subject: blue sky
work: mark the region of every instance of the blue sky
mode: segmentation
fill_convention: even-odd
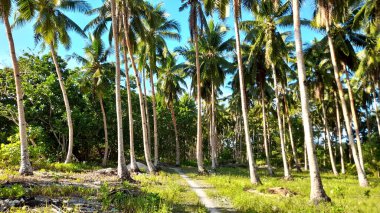
[[[181,0],[149,0],[152,4],[156,4],[162,2],[164,8],[169,15],[169,19],[175,19],[181,25],[181,36],[182,38],[180,42],[174,41],[167,41],[169,48],[173,49],[178,46],[186,44],[189,38],[188,19],[188,11],[179,12],[178,8],[181,6]],[[40,45],[35,46],[33,35],[33,28],[31,23],[29,23],[13,30],[13,34],[16,47],[16,54],[20,57],[24,52],[41,53],[41,49]],[[0,24],[0,68],[7,66],[8,67],[12,66],[9,54],[9,49],[3,24]],[[86,40],[74,33],[71,33],[72,43],[71,47],[68,51],[59,46],[58,54],[64,57],[73,53],[83,54],[83,48],[86,42]],[[80,27],[84,27],[93,17],[82,14],[67,13],[67,15],[77,23]],[[313,0],[305,0],[301,10],[301,18],[311,19],[313,12]],[[310,42],[315,38],[321,38],[320,34],[308,28],[303,28],[302,31],[303,42],[306,43]],[[230,30],[229,37],[234,35],[232,18],[230,16],[224,23]],[[102,0],[91,0],[89,1],[93,8],[98,7],[102,4]],[[243,19],[252,19],[251,15],[247,12],[243,12]],[[79,66],[76,62],[70,60],[69,65],[71,67]],[[224,93],[229,93],[228,88],[223,88]],[[13,16],[11,16],[11,23],[13,20]],[[285,30],[292,30],[292,28],[288,29],[282,29]],[[217,19],[217,15],[213,18]],[[43,52],[46,53],[47,49]],[[110,60],[114,60],[112,57]]]

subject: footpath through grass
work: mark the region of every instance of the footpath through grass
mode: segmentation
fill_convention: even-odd
[[[214,190],[208,192],[210,197],[217,198],[221,196],[228,198],[236,210],[243,212],[380,212],[380,180],[377,178],[369,178],[370,187],[365,188],[359,187],[356,177],[352,175],[341,175],[336,177],[331,174],[322,173],[322,178],[325,190],[331,198],[333,202],[316,206],[310,204],[309,200],[310,184],[308,172],[297,173],[293,173],[294,180],[288,181],[281,178],[281,174],[278,170],[275,177],[270,177],[266,175],[266,170],[259,169],[263,185],[257,186],[253,186],[249,181],[249,177],[247,169],[241,168],[219,168],[216,175],[202,176],[197,176],[195,168],[188,168],[183,170],[192,178],[201,180],[215,187]],[[284,196],[277,194],[272,194],[268,192],[268,188],[283,187],[296,194],[292,196]]]

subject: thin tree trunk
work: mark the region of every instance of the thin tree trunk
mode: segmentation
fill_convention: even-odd
[[[376,92],[374,88],[372,92],[373,96],[373,102],[375,114],[376,119],[377,123],[378,133],[380,137],[380,120],[378,112],[378,107],[377,105]]]
[[[289,134],[291,145],[293,156],[294,161],[296,166],[297,172],[302,172],[297,155],[296,149],[293,137],[292,125],[289,113],[288,105],[287,102],[286,97],[284,97],[285,115],[287,119],[288,123]]]
[[[213,84],[212,83],[211,100],[211,127],[210,131],[211,135],[211,153],[212,169],[215,170],[217,166],[217,157],[216,153],[217,153],[216,149],[217,149],[216,145],[215,130],[215,125],[216,127],[215,120],[215,89]]]
[[[197,157],[198,173],[202,174],[205,173],[203,155],[202,131],[202,113],[201,92],[201,88],[200,90],[201,84],[199,56],[198,39],[198,30],[196,25],[194,28],[195,33],[194,40],[195,51],[196,57],[196,65],[197,85],[197,102],[198,106],[197,113],[197,142],[196,147],[197,153],[196,155]]]
[[[157,167],[159,163],[158,137],[157,122],[157,117],[156,104],[155,87],[154,89],[153,75],[152,66],[156,66],[152,62],[150,70],[150,82],[152,94],[152,98],[153,114],[153,123],[154,127],[153,131],[154,135],[154,166]]]
[[[69,163],[72,161],[73,153],[73,126],[71,114],[71,111],[67,94],[59,64],[57,58],[55,50],[54,45],[52,42],[50,45],[50,49],[53,60],[58,78],[59,83],[62,93],[64,101],[65,108],[66,110],[67,122],[69,130],[69,142],[67,154],[66,158],[65,163]]]
[[[307,171],[308,169],[308,163],[307,154],[307,150],[306,143],[304,143],[304,170]]]
[[[127,39],[123,38],[123,44],[124,48],[123,49],[123,53],[125,69],[126,80],[125,81],[125,85],[127,89],[128,112],[129,129],[130,147],[130,166],[129,170],[132,172],[139,172],[139,168],[138,168],[135,155],[134,144],[134,129],[133,125],[134,125],[133,119],[132,106],[132,102],[130,82],[129,74],[128,70],[129,70],[128,66],[127,51],[127,47],[126,40]],[[125,15],[123,15],[124,29],[124,34],[128,34],[128,25],[129,25]]]
[[[9,21],[8,16],[3,9],[2,17],[5,25],[11,56],[13,67],[13,71],[15,83],[16,91],[16,98],[18,114],[18,122],[20,139],[21,153],[21,157],[19,173],[22,175],[33,175],[33,170],[30,162],[28,148],[26,128],[26,124],[25,117],[23,101],[23,91],[21,81],[21,76],[15,50],[14,42],[10,24]]]
[[[337,129],[338,138],[340,154],[341,164],[341,173],[344,174],[346,173],[345,169],[344,156],[342,140],[341,124],[340,117],[339,109],[338,100],[336,93],[337,92],[334,92],[335,106],[336,113]]]
[[[346,84],[348,91],[350,104],[351,112],[352,117],[354,125],[356,136],[358,151],[359,158],[360,164],[364,173],[365,173],[363,156],[362,153],[362,148],[360,135],[359,128],[358,119],[356,113],[356,108],[355,106],[353,93],[350,82],[349,76],[347,70],[347,68],[345,64],[343,64],[343,69],[345,73],[346,77]]]
[[[126,41],[128,49],[128,53],[131,61],[132,67],[134,71],[136,83],[138,91],[139,96],[140,110],[142,122],[143,138],[144,150],[145,158],[149,173],[154,173],[155,169],[154,165],[151,161],[151,157],[150,148],[147,136],[147,123],[146,125],[147,120],[145,110],[145,104],[140,82],[139,79],[138,71],[135,63],[132,51],[132,48],[130,43],[128,34],[126,32]],[[126,9],[124,6],[124,15],[126,16]],[[128,17],[123,17],[127,20]]]
[[[286,155],[285,144],[285,140],[284,136],[285,136],[281,119],[280,106],[279,96],[277,79],[275,67],[273,63],[271,65],[273,78],[274,82],[275,100],[277,116],[279,132],[281,145],[281,150],[283,165],[284,173],[284,177],[285,179],[289,179],[292,177],[291,176],[288,165]]]
[[[302,46],[301,30],[300,23],[299,4],[299,0],[292,0],[294,31],[296,51],[297,61],[298,74],[298,78],[301,101],[302,113],[302,117],[304,129],[304,133],[305,141],[307,147],[310,176],[311,187],[310,194],[310,198],[313,203],[318,203],[321,201],[332,201],[327,195],[324,190],[319,171],[318,164],[316,157],[315,148],[313,142],[313,137],[312,126],[310,118],[309,107],[309,100],[307,91],[305,66],[304,62]]]
[[[99,97],[99,101],[101,108],[102,115],[103,121],[103,125],[105,141],[105,149],[103,158],[102,162],[102,166],[106,166],[107,165],[108,153],[109,149],[108,140],[108,133],[107,126],[106,113],[104,108],[103,99],[102,97]]]
[[[169,104],[172,120],[175,134],[176,148],[176,166],[180,166],[180,146],[178,136],[177,125],[175,113],[173,103],[171,103]]]
[[[330,51],[331,59],[333,66],[335,80],[338,88],[338,92],[341,103],[343,114],[344,119],[349,140],[349,145],[350,145],[355,164],[358,175],[359,185],[363,187],[364,187],[368,186],[368,182],[366,178],[366,176],[361,166],[353,136],[352,130],[351,127],[351,121],[349,117],[349,113],[347,107],[344,96],[344,93],[341,81],[340,80],[339,71],[336,57],[332,38],[330,34],[330,31],[329,24],[326,24],[326,28],[328,39],[328,43]]]
[[[146,81],[146,75],[144,65],[143,68],[143,72],[141,80],[143,84],[144,94],[145,110],[146,118],[147,132],[147,136],[149,148],[150,151],[151,149],[151,138],[150,119],[149,110],[147,99]]]
[[[115,53],[116,61],[115,87],[116,103],[117,126],[118,149],[118,165],[117,169],[118,173],[118,177],[122,179],[130,179],[130,175],[127,169],[126,162],[125,164],[124,147],[123,134],[122,113],[120,83],[121,78],[120,69],[119,43],[119,35],[118,31],[119,25],[118,20],[116,15],[117,11],[115,0],[111,0],[111,5],[112,25],[113,37]]]
[[[241,55],[241,51],[239,26],[240,8],[241,10],[240,0],[234,0],[234,24],[236,44],[236,52],[238,64],[239,76],[240,92],[242,108],[242,114],[244,125],[244,133],[247,152],[248,163],[249,163],[250,180],[252,184],[261,184],[260,180],[255,167],[255,162],[250,141],[249,135],[248,112],[245,87],[244,79],[243,64]]]
[[[336,177],[338,174],[336,167],[335,159],[332,148],[330,137],[330,132],[328,127],[326,111],[324,103],[324,100],[322,100],[322,105],[323,121],[325,133],[325,136],[327,140],[327,144],[329,153],[330,161],[333,172]]]
[[[266,161],[268,172],[270,176],[274,176],[274,174],[270,161],[269,149],[268,144],[267,138],[266,117],[265,102],[265,98],[264,91],[262,83],[260,86],[261,94],[261,100],[263,119],[263,133],[264,147],[266,159]]]

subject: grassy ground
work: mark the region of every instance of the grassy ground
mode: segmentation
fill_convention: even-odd
[[[380,180],[377,178],[369,178],[370,187],[365,188],[359,187],[355,176],[349,175],[341,175],[336,177],[331,174],[322,174],[323,183],[327,194],[332,198],[332,203],[322,204],[316,206],[309,204],[309,196],[310,188],[308,174],[307,172],[297,173],[293,173],[294,180],[290,181],[283,180],[279,171],[276,173],[277,177],[268,177],[265,170],[260,170],[261,178],[263,185],[257,186],[250,185],[247,169],[241,168],[219,168],[216,175],[202,176],[198,176],[193,168],[184,169],[189,176],[193,178],[214,186],[214,190],[208,191],[209,196],[217,198],[221,196],[227,197],[230,201],[235,209],[242,212],[380,212]],[[297,195],[289,197],[279,195],[269,194],[267,189],[274,187],[284,187]]]

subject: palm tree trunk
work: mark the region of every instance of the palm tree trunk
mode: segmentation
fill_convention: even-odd
[[[358,119],[356,113],[353,93],[350,82],[349,76],[347,70],[347,68],[345,64],[343,64],[343,69],[345,73],[346,77],[346,84],[348,91],[350,103],[351,113],[354,125],[357,142],[358,151],[360,164],[364,173],[365,173],[363,156],[362,153],[362,148],[360,135],[359,128]]]
[[[217,154],[216,148],[217,150],[216,143],[216,139],[215,130],[216,126],[215,121],[215,89],[213,84],[212,82],[211,95],[211,127],[210,131],[211,135],[211,153],[212,169],[215,170],[217,166]]]
[[[242,108],[242,114],[244,126],[244,133],[247,152],[248,163],[249,163],[250,180],[252,184],[261,184],[261,182],[255,168],[255,162],[252,150],[252,146],[250,142],[249,134],[248,113],[245,88],[244,77],[243,66],[241,54],[240,36],[239,27],[239,21],[241,5],[240,4],[240,0],[234,0],[234,24],[236,44],[236,52],[238,63],[240,91],[241,100]]]
[[[146,81],[146,75],[144,65],[143,67],[143,72],[141,80],[143,83],[144,95],[145,109],[146,119],[147,131],[147,135],[149,150],[151,150],[151,139],[150,119],[149,110],[147,99]]]
[[[16,91],[16,98],[18,113],[18,121],[21,149],[21,157],[19,173],[22,175],[33,175],[33,170],[30,162],[28,148],[26,128],[26,124],[25,117],[23,101],[23,91],[21,83],[21,76],[15,50],[14,42],[10,24],[9,21],[8,16],[3,9],[2,17],[5,25],[11,56],[13,66],[14,76]]]
[[[330,132],[328,127],[326,111],[323,99],[322,101],[322,105],[323,121],[325,133],[325,137],[327,138],[327,144],[329,152],[330,160],[330,161],[334,175],[337,176],[338,174],[336,167],[335,159],[332,148],[330,136]]]
[[[341,81],[340,80],[339,71],[336,57],[332,38],[330,34],[330,31],[329,24],[326,24],[326,28],[328,39],[328,43],[330,51],[331,59],[333,66],[335,80],[338,88],[338,92],[341,103],[347,134],[348,134],[349,142],[354,160],[356,168],[358,175],[359,185],[364,187],[368,186],[368,182],[365,174],[360,163],[355,143],[354,144],[354,139],[351,127],[351,121],[349,117],[349,113],[347,107],[344,96],[344,93]]]
[[[196,65],[197,85],[197,102],[198,106],[197,113],[197,143],[196,147],[197,153],[196,152],[197,159],[198,173],[202,174],[205,173],[203,155],[202,131],[202,109],[201,96],[201,92],[200,85],[201,87],[200,72],[199,54],[198,41],[198,30],[196,25],[194,28],[195,33],[194,38],[194,43],[196,58]]]
[[[103,99],[102,97],[99,97],[99,101],[101,108],[102,115],[103,121],[103,125],[105,141],[105,149],[103,158],[102,162],[102,166],[106,166],[108,157],[109,146],[108,143],[108,133],[107,126],[106,113],[104,108]]]
[[[155,66],[155,63],[151,63],[150,74],[150,82],[152,94],[152,101],[153,113],[154,137],[154,166],[157,167],[159,162],[159,158],[158,141],[158,136],[157,123],[157,119],[156,102],[155,91],[153,79],[153,75],[152,66]]]
[[[115,53],[116,61],[115,87],[116,104],[117,126],[118,149],[118,167],[117,169],[118,173],[118,177],[122,179],[130,179],[130,175],[127,169],[126,162],[125,164],[124,147],[123,134],[122,113],[120,83],[121,78],[120,69],[119,43],[118,37],[118,31],[119,25],[118,20],[116,16],[116,5],[115,0],[111,0],[112,27],[114,44]]]
[[[53,60],[58,78],[59,83],[62,93],[64,101],[65,108],[66,110],[67,122],[69,130],[69,142],[67,154],[66,158],[65,163],[69,163],[72,161],[73,153],[73,126],[71,114],[71,111],[67,94],[59,64],[57,58],[55,50],[54,45],[52,42],[50,45],[50,49]]]
[[[135,155],[134,144],[134,129],[133,125],[134,125],[133,119],[132,102],[130,82],[129,74],[128,70],[129,70],[128,66],[127,51],[127,47],[126,40],[127,39],[123,38],[123,53],[125,69],[126,80],[125,81],[125,85],[127,89],[128,112],[129,129],[130,147],[130,166],[129,170],[132,172],[139,172],[139,168],[138,168]],[[125,16],[123,16],[124,28],[124,33],[127,34],[128,24],[125,19]]]
[[[265,100],[264,89],[262,84],[260,85],[261,95],[261,100],[263,119],[263,133],[264,147],[266,159],[266,161],[268,172],[270,176],[274,176],[274,174],[270,161],[269,149],[268,144],[267,138],[266,117]]]
[[[139,79],[138,71],[135,63],[129,38],[127,31],[128,30],[124,28],[128,52],[131,62],[133,70],[134,70],[135,78],[139,96],[140,110],[142,122],[143,137],[144,151],[145,158],[149,173],[154,173],[155,169],[154,165],[151,161],[151,157],[150,148],[147,136],[148,136],[147,129],[147,123],[146,125],[147,120],[145,112],[145,104],[140,82]],[[127,10],[125,6],[124,7],[124,21],[126,24],[126,19],[128,19],[128,17],[126,11]]]
[[[308,163],[307,154],[307,150],[306,143],[304,143],[304,170],[307,171],[308,169]]]
[[[172,120],[175,134],[176,146],[176,166],[180,166],[180,146],[178,136],[177,125],[175,113],[173,103],[171,103],[169,104]]]
[[[284,136],[285,136],[283,129],[283,125],[281,120],[280,105],[278,89],[278,86],[276,72],[274,64],[272,63],[271,65],[273,78],[274,82],[275,98],[276,108],[278,124],[279,129],[279,133],[281,145],[281,149],[282,157],[284,172],[284,177],[285,179],[289,179],[292,177],[291,176],[287,162],[285,146],[285,140]]]
[[[339,110],[338,99],[335,91],[334,93],[335,105],[336,115],[337,127],[337,131],[339,146],[340,153],[341,165],[341,173],[344,174],[345,174],[345,170],[344,155],[343,149],[342,138],[340,115]]]
[[[311,123],[310,116],[309,99],[307,94],[306,76],[304,60],[302,48],[302,43],[300,22],[299,5],[299,0],[292,0],[294,31],[296,51],[297,60],[298,76],[299,87],[301,100],[302,114],[302,118],[303,122],[304,130],[305,143],[307,148],[310,176],[311,187],[310,194],[310,198],[313,203],[318,203],[321,201],[332,201],[325,192],[323,186],[319,171],[313,140],[312,124]]]
[[[297,155],[296,149],[293,137],[292,125],[291,120],[289,115],[289,111],[287,102],[286,97],[284,97],[285,115],[287,119],[288,123],[289,134],[290,140],[293,156],[294,161],[296,166],[297,172],[302,172]]]

